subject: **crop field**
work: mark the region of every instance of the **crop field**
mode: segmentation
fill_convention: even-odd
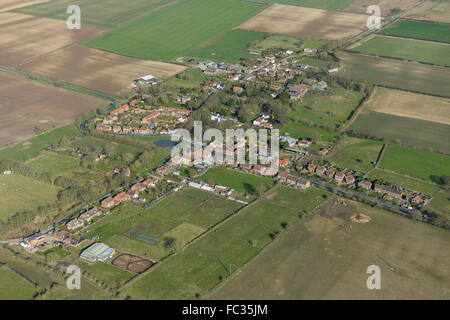
[[[265,190],[269,189],[274,183],[272,179],[268,177],[263,177],[245,173],[240,172],[225,168],[218,167],[210,169],[204,174],[197,179],[210,183],[216,184],[228,187],[233,189],[238,192],[251,195],[255,194],[256,186],[260,184],[264,185]]]
[[[411,60],[446,66],[450,66],[450,44],[439,43],[427,41],[411,39],[404,39],[396,37],[390,37],[376,36],[353,49],[351,49],[361,53],[377,55],[377,56],[392,57],[402,59]]]
[[[274,2],[286,5],[289,5],[305,7],[318,8],[332,10],[341,10],[347,7],[354,0],[245,0],[248,1],[253,1],[261,3],[274,3]]]
[[[34,128],[37,127],[43,130],[48,130],[57,126],[72,122],[83,114],[102,106],[106,104],[104,100],[48,85],[0,71],[0,109],[2,113],[2,122],[0,126],[0,147],[13,144],[31,137],[35,135]]]
[[[293,108],[289,110],[289,115],[292,121],[310,122],[318,125],[322,125],[328,128],[336,128],[347,120],[351,113],[360,103],[363,98],[363,93],[345,89],[341,87],[337,87],[333,93],[329,94],[325,94],[318,96],[304,96],[302,102],[294,102]]]
[[[348,137],[347,137],[335,147],[330,157],[331,161],[345,168],[359,170],[365,172],[373,168],[383,145],[381,142],[377,141]]]
[[[21,69],[31,73],[59,80],[111,94],[115,94],[131,85],[135,79],[150,74],[160,79],[170,77],[185,70],[187,67],[162,62],[141,60],[99,50],[80,45],[76,45],[55,52],[21,66]],[[78,66],[73,69],[73,65]]]
[[[312,215],[302,220],[290,229],[273,244],[242,269],[208,298],[217,299],[389,299],[446,299],[450,293],[450,272],[447,267],[450,262],[449,256],[443,253],[450,244],[450,234],[444,230],[388,213],[379,209],[344,200],[347,206],[342,206],[341,201],[322,207],[318,214]],[[380,267],[382,276],[381,285],[383,290],[368,290],[366,284],[368,276],[367,267],[374,264]],[[371,221],[367,223],[354,223],[348,218],[354,214],[364,214],[370,217]],[[419,287],[416,279],[421,279]]]
[[[450,43],[450,25],[446,24],[442,24],[430,22],[410,20],[400,20],[386,28],[382,29],[379,33],[381,34],[420,39],[429,40],[440,41]]]
[[[415,9],[408,13],[407,17],[413,19],[433,21],[439,22],[450,23],[450,2],[443,0],[430,0],[425,3],[420,7]]]
[[[103,30],[90,26],[85,26],[80,30],[71,30],[67,29],[65,21],[54,20],[9,12],[0,13],[0,30],[2,30],[2,36],[0,39],[0,47],[2,47],[0,54],[0,60],[2,65],[11,66],[16,66],[47,53],[55,50],[87,39],[100,34]]]
[[[313,38],[331,40],[335,40],[344,38],[358,34],[365,30],[367,17],[364,15],[349,13],[330,11],[319,9],[273,4],[268,8],[245,22],[238,27],[242,29],[261,32],[280,34],[305,38]]]
[[[172,0],[135,0],[127,2],[120,0],[98,0],[94,1],[88,0],[52,0],[52,1],[19,9],[16,12],[47,18],[63,20],[65,21],[67,18],[66,10],[69,5],[78,5],[82,10],[82,23],[108,29],[117,27],[118,25],[130,22],[144,16],[149,13],[175,1]]]
[[[189,55],[199,58],[219,60],[231,63],[237,63],[242,59],[249,55],[248,48],[255,43],[264,40],[266,36],[265,33],[240,30],[233,30],[206,46],[192,52]]]
[[[140,19],[108,32],[85,42],[88,46],[146,59],[164,60],[169,61],[192,52],[203,44],[230,30],[266,7],[261,4],[232,0],[225,1],[215,0],[182,0],[148,15]]]
[[[136,281],[131,287],[126,287],[122,290],[133,299],[192,299],[198,296],[202,297],[237,269],[258,254],[268,243],[272,242],[276,234],[285,232],[285,228],[299,220],[299,213],[308,212],[325,200],[327,193],[316,189],[310,189],[305,192],[283,188],[272,190],[266,193],[267,198],[250,205],[238,214],[219,227],[213,232],[200,239],[182,252],[171,257]]]
[[[328,144],[332,143],[341,135],[339,132],[313,127],[307,126],[299,123],[291,122],[282,128],[279,135],[288,135],[292,137],[297,139],[302,138],[306,138],[311,139],[317,144]]]
[[[390,141],[416,147],[423,148],[430,150],[439,151],[450,155],[450,146],[448,142],[448,138],[450,134],[450,126],[440,123],[399,116],[376,112],[361,112],[349,128],[353,131],[377,137],[383,137]]]
[[[450,97],[450,93],[448,89],[448,83],[450,83],[450,74],[447,68],[423,64],[422,63],[402,61],[398,60],[346,52],[340,52],[336,55],[347,65],[349,76],[354,79],[367,81],[384,86],[389,87],[446,97]]]
[[[1,4],[0,5],[0,12],[7,11],[23,7],[32,5],[47,2],[51,0],[3,0]]]
[[[380,165],[383,168],[402,173],[414,177],[435,181],[439,177],[448,175],[450,171],[450,157],[445,155],[435,153],[394,144],[389,144],[386,149]]]
[[[0,200],[2,204],[0,208],[0,220],[4,221],[9,217],[18,212],[35,209],[41,206],[54,203],[57,199],[57,195],[59,188],[30,178],[18,175],[6,175],[0,174]]]
[[[367,177],[373,179],[377,179],[406,188],[410,190],[421,192],[430,196],[435,194],[439,189],[439,188],[436,184],[416,178],[408,177],[404,175],[383,169],[378,168],[371,171],[367,174]]]
[[[365,104],[362,112],[378,112],[398,116],[429,121],[443,124],[450,125],[450,99],[443,98],[419,94],[404,91],[388,89],[379,87]]]
[[[403,10],[410,8],[416,4],[419,0],[354,0],[349,6],[344,9],[346,11],[356,13],[367,13],[367,7],[371,5],[377,5],[380,7],[382,16],[386,16],[391,14],[392,12],[391,10],[395,8],[399,8]]]

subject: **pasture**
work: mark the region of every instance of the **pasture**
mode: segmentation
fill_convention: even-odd
[[[349,130],[377,137],[382,137],[389,141],[431,150],[438,151],[450,154],[450,146],[448,142],[448,138],[450,134],[450,126],[445,124],[423,120],[416,119],[376,112],[361,112],[349,128]]]
[[[6,221],[11,216],[18,212],[37,209],[39,206],[43,206],[55,203],[57,199],[57,195],[60,188],[52,186],[48,184],[34,180],[34,179],[18,175],[6,175],[0,174],[0,200],[1,204],[0,211],[0,220]]]
[[[0,300],[31,300],[37,292],[36,288],[26,280],[12,271],[1,268],[0,271],[0,281],[1,285],[0,296]]]
[[[257,42],[264,40],[266,36],[265,33],[240,30],[233,30],[209,44],[190,53],[189,55],[198,58],[218,60],[231,63],[237,63],[249,55],[248,50],[251,45]]]
[[[450,125],[450,99],[443,98],[419,94],[409,92],[378,87],[369,100],[365,103],[362,112],[370,112],[370,111],[388,114],[398,116],[429,121],[443,124]]]
[[[380,153],[383,144],[378,141],[369,140],[350,137],[345,137],[333,150],[329,157],[330,160],[343,168],[354,169],[361,171],[366,172],[373,168]]]
[[[366,29],[366,15],[332,11],[294,6],[289,6],[278,4],[273,4],[268,8],[243,23],[238,27],[241,29],[262,32],[272,33],[304,38],[313,38],[331,40],[335,40],[357,35]]]
[[[275,0],[245,0],[248,1],[253,1],[261,3],[274,3],[274,2],[286,5],[316,8],[331,10],[342,10],[352,3],[353,0]]]
[[[386,28],[385,28],[378,32],[381,34],[420,39],[427,40],[431,40],[445,42],[450,43],[450,25],[423,21],[405,20],[404,19],[398,21]]]
[[[11,10],[23,7],[46,2],[51,1],[49,0],[3,0],[1,4],[0,5],[0,12],[2,12]]]
[[[367,13],[367,7],[371,5],[377,5],[380,7],[382,17],[387,16],[392,13],[392,9],[399,8],[403,10],[410,8],[415,5],[419,1],[415,0],[354,0],[350,5],[342,11],[346,11],[356,13]]]
[[[434,181],[439,177],[449,175],[450,169],[450,157],[445,155],[435,153],[394,144],[389,144],[386,149],[380,165],[380,167],[408,175],[414,177]]]
[[[243,268],[208,298],[217,299],[400,299],[446,299],[450,293],[449,288],[450,271],[447,267],[450,262],[449,256],[444,253],[450,242],[450,235],[447,231],[357,203],[345,200],[346,206],[341,205],[341,201],[332,203],[320,209],[318,214],[312,215],[296,224],[274,243]],[[382,278],[381,282],[382,290],[368,290],[366,285],[367,277],[367,267],[374,264],[381,268]],[[348,218],[354,214],[364,214],[370,217],[371,221],[367,223],[353,223]],[[416,279],[421,279],[419,287]]]
[[[2,35],[0,39],[0,47],[2,47],[0,54],[0,60],[2,65],[11,66],[17,66],[34,59],[40,56],[69,45],[74,44],[100,34],[103,30],[90,26],[85,26],[79,30],[69,30],[66,26],[66,22],[57,20],[35,17],[17,13],[8,12],[1,13],[0,28]]]
[[[256,176],[258,175],[244,173],[237,171],[221,167],[216,167],[208,170],[205,174],[201,175],[198,179],[206,182],[212,184],[216,184],[228,187],[233,189],[236,191],[241,193],[254,195],[256,192],[257,185],[263,185],[265,190],[266,190],[273,186],[274,183],[272,179],[268,177]]]
[[[448,83],[450,83],[450,74],[447,68],[414,62],[410,62],[373,56],[364,55],[356,53],[342,52],[338,52],[337,56],[346,64],[348,73],[351,78],[358,80],[362,80],[381,85],[386,87],[395,88],[446,97],[450,97],[450,92],[448,89]]]
[[[255,45],[255,49],[266,50],[271,48],[292,49],[296,49],[301,46],[302,42],[299,38],[291,37],[280,35],[278,35],[274,34],[269,36],[265,39],[259,43]]]
[[[116,27],[119,25],[124,24],[144,16],[151,12],[174,2],[173,0],[135,0],[127,2],[120,0],[98,0],[94,1],[88,0],[52,0],[52,1],[23,8],[16,10],[18,12],[41,17],[62,20],[66,20],[68,16],[65,11],[69,5],[78,5],[82,10],[82,23],[107,29]]]
[[[450,194],[449,192],[444,190],[440,190],[438,193],[434,194],[434,195],[429,205],[430,205],[432,209],[436,211],[447,215],[450,216]]]
[[[450,2],[443,0],[430,0],[425,3],[421,6],[415,9],[408,13],[407,17],[413,19],[433,21],[437,22],[450,23]]]
[[[380,56],[397,58],[416,61],[445,66],[450,66],[450,44],[439,43],[412,39],[405,39],[394,37],[376,36],[354,48],[352,50],[365,54],[370,54]]]
[[[317,144],[329,144],[334,142],[341,134],[338,132],[304,125],[300,123],[291,122],[282,128],[279,135],[287,135],[297,139],[302,138],[306,138],[311,139]]]
[[[95,38],[85,41],[89,46],[140,58],[170,61],[193,51],[208,42],[230,30],[266,7],[265,5],[235,0],[222,1],[218,0],[182,0],[167,6],[140,19],[105,33]]]
[[[111,94],[115,94],[131,85],[135,79],[151,74],[157,78],[162,79],[170,77],[185,70],[186,67],[178,65],[161,62],[136,59],[99,50],[80,45],[76,45],[54,52],[24,65],[20,68],[28,72],[78,85],[84,87]],[[76,68],[72,67],[76,64]]]
[[[191,245],[181,253],[174,255],[163,262],[159,267],[152,270],[136,281],[131,287],[126,287],[122,290],[133,299],[190,299],[202,297],[221,282],[233,272],[249,261],[255,256],[280,233],[284,233],[287,227],[299,220],[299,212],[307,212],[325,200],[326,192],[315,189],[310,189],[304,192],[282,187],[270,191],[264,195],[269,198],[250,205],[226,222],[218,227],[215,232],[208,234]]]
[[[119,287],[126,281],[133,277],[134,273],[129,272],[105,262],[97,262],[93,265],[80,261],[76,263],[80,266],[81,272],[85,271],[93,275],[97,279],[102,281],[107,284],[113,288]]]
[[[336,87],[334,92],[330,93],[325,93],[318,95],[304,96],[302,102],[294,101],[292,107],[289,111],[289,116],[291,120],[305,122],[318,125],[322,125],[327,128],[333,129],[338,127],[344,123],[348,118],[353,110],[358,106],[363,98],[363,94],[359,92],[345,89],[341,87]]]
[[[0,125],[0,147],[14,144],[34,136],[36,127],[42,130],[48,130],[58,126],[72,122],[82,115],[90,111],[105,105],[105,100],[48,85],[4,72],[0,72],[0,109],[2,112],[2,121]]]

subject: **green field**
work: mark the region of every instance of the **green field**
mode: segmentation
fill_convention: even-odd
[[[335,204],[329,206],[294,225],[289,231],[258,256],[208,298],[215,299],[255,299],[259,300],[272,299],[399,299],[447,299],[450,293],[450,271],[448,267],[450,259],[445,253],[450,243],[450,233],[441,229],[411,220],[360,204],[347,202],[345,207]],[[381,270],[381,290],[368,290],[366,283],[369,276],[366,272],[369,265],[378,265]],[[353,223],[349,221],[349,216],[356,213],[364,213],[373,219],[368,223]]]
[[[290,37],[282,35],[271,35],[259,43],[255,45],[254,49],[266,50],[269,49],[273,48],[290,49],[298,49],[301,45],[302,41],[298,38]]]
[[[450,193],[444,190],[440,190],[439,192],[434,195],[430,203],[432,209],[438,212],[443,213],[449,216],[450,218]]]
[[[248,1],[253,1],[261,3],[274,3],[274,2],[287,5],[292,5],[308,7],[325,9],[332,10],[342,10],[351,4],[354,0],[245,0]]]
[[[268,177],[264,177],[258,176],[251,174],[244,173],[229,169],[220,167],[216,167],[208,170],[206,173],[199,177],[198,179],[206,182],[225,186],[233,189],[238,192],[246,194],[255,194],[256,186],[262,184],[266,190],[270,188],[274,183],[272,179]]]
[[[293,108],[289,110],[289,116],[293,121],[310,122],[318,125],[322,125],[328,128],[335,128],[347,120],[351,113],[359,104],[363,98],[363,94],[355,91],[347,90],[341,87],[337,87],[334,93],[315,96],[305,96],[302,102],[293,102]]]
[[[282,128],[279,135],[288,135],[294,138],[304,138],[313,139],[314,143],[325,144],[333,143],[341,134],[339,132],[331,131],[324,129],[313,127],[307,126],[299,123],[291,122]]]
[[[383,144],[378,141],[369,140],[350,137],[347,137],[337,145],[330,156],[331,161],[345,168],[358,170],[366,172],[373,168],[380,153]]]
[[[25,279],[11,271],[3,269],[0,269],[0,300],[27,300],[32,299],[34,295],[37,291],[34,286],[25,280]]]
[[[446,66],[450,66],[450,45],[426,41],[418,40],[396,38],[390,37],[376,36],[353,49],[358,52],[366,54],[370,54],[387,57],[392,57],[402,59],[411,60]]]
[[[419,63],[359,54],[347,52],[339,52],[337,55],[346,65],[349,77],[356,80],[361,80],[381,85],[386,87],[395,88],[446,97],[450,97],[450,92],[448,89],[448,83],[450,83],[450,74],[447,68]]]
[[[260,200],[250,205],[238,214],[219,227],[215,232],[210,233],[193,244],[181,253],[169,258],[152,271],[147,273],[130,287],[124,288],[124,293],[134,299],[192,299],[203,296],[216,286],[238,268],[250,260],[272,241],[276,232],[283,233],[285,229],[283,226],[289,226],[297,221],[300,213],[309,211],[320,203],[324,201],[325,192],[313,189],[303,192],[283,187],[277,190],[272,190],[266,193],[267,199],[262,201]]]
[[[86,271],[93,275],[97,279],[102,281],[108,285],[114,288],[120,287],[123,283],[133,277],[136,274],[124,270],[111,264],[103,262],[98,262],[92,265],[84,262],[80,261],[79,266],[82,271]]]
[[[394,144],[388,144],[381,162],[380,167],[408,175],[414,177],[430,180],[436,180],[436,177],[448,176],[450,172],[450,157],[445,155],[435,153]]]
[[[231,30],[231,31],[211,43],[188,54],[194,57],[206,59],[214,59],[214,61],[222,61],[232,63],[237,63],[249,55],[249,47],[256,42],[264,40],[267,34],[260,32],[255,32],[243,30]]]
[[[401,174],[400,174],[382,169],[378,168],[371,171],[367,175],[368,178],[373,179],[381,179],[386,182],[406,188],[411,190],[421,192],[430,196],[436,193],[440,189],[437,185],[431,182],[424,181],[416,178],[407,177]]]
[[[118,53],[145,59],[165,60],[169,61],[187,54],[237,26],[266,7],[265,5],[235,0],[222,1],[218,0],[181,0],[172,5],[163,8],[140,19],[86,41],[85,44],[95,48],[104,49]]]
[[[169,87],[181,88],[192,89],[196,89],[200,87],[202,83],[212,78],[201,70],[196,68],[194,69],[188,69],[178,76],[172,77],[168,79],[163,83]]]
[[[446,42],[450,43],[450,25],[430,22],[411,20],[399,20],[387,28],[383,29],[379,32],[381,34],[420,39],[431,40]]]
[[[0,208],[0,220],[4,220],[11,216],[17,212],[36,209],[40,206],[44,206],[48,204],[52,204],[56,202],[57,198],[57,194],[60,188],[52,186],[48,184],[34,180],[34,179],[18,175],[6,175],[0,174],[0,203],[2,204]]]
[[[150,12],[170,3],[175,0],[135,0],[131,1],[115,0],[53,0],[48,2],[34,5],[14,10],[18,12],[47,18],[67,20],[68,15],[65,11],[69,5],[77,5],[81,8],[82,14],[82,23],[84,23],[102,28],[116,28],[118,25],[128,23],[146,15]]]
[[[311,38],[311,39],[306,40],[303,44],[302,48],[319,49],[324,48],[329,42],[328,40],[324,40],[316,39]]]
[[[398,116],[375,112],[361,112],[349,128],[349,130],[378,137],[383,137],[390,141],[399,142],[404,144],[421,148],[430,148],[434,151],[439,151],[450,154],[450,144],[447,142],[450,135],[450,126],[444,124],[428,121]]]

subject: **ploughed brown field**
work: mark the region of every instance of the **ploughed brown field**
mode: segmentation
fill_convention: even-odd
[[[355,35],[367,30],[366,25],[367,19],[366,15],[342,12],[331,11],[304,7],[274,4],[269,7],[245,22],[238,27],[241,29],[280,34],[305,38],[312,38],[332,40],[340,39]]]
[[[425,20],[446,23],[450,23],[450,1],[428,1],[424,3],[424,4],[408,13],[407,17],[413,19]]]
[[[367,13],[367,7],[371,5],[377,5],[380,7],[382,16],[386,16],[390,14],[392,9],[397,8],[404,10],[412,7],[420,1],[418,0],[354,0],[351,5],[344,9],[344,11],[356,13]]]
[[[0,14],[0,28],[1,32],[0,41],[0,64],[8,66],[17,66],[37,57],[63,47],[82,41],[100,34],[102,30],[98,28],[86,25],[82,25],[81,30],[68,30],[65,21],[55,20],[8,12],[4,12]]]
[[[42,3],[50,1],[51,0],[2,0],[0,4],[0,12],[7,11],[15,9],[32,5],[40,3]]]
[[[54,126],[58,126],[72,122],[82,115],[90,111],[107,104],[107,101],[103,100],[64,89],[58,88],[4,72],[0,72],[0,112],[1,116],[0,127],[0,148],[29,138],[35,135],[34,130],[35,127],[45,130],[50,129]]]
[[[21,66],[22,69],[31,73],[40,75],[55,79],[61,80],[81,86],[112,94],[114,94],[130,85],[134,79],[150,74],[158,78],[164,78],[172,76],[185,70],[186,67],[174,64],[154,61],[136,59],[87,47],[82,45],[75,45],[54,52]]]

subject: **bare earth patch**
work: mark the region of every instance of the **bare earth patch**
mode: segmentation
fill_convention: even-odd
[[[439,22],[450,23],[450,1],[439,1],[441,2],[428,1],[421,6],[411,11],[407,16],[408,18],[415,19],[432,21]]]
[[[367,15],[332,11],[302,7],[274,4],[269,7],[245,22],[238,27],[247,30],[272,33],[308,38],[312,38],[332,40],[340,39],[359,34],[366,29]]]
[[[368,103],[365,108],[366,111],[372,111],[405,117],[435,122],[450,125],[450,99],[443,98],[425,95],[390,89],[378,88],[376,92]]]
[[[350,219],[352,222],[359,223],[367,223],[371,221],[371,218],[365,214],[359,213],[360,214],[355,214],[350,217]]]
[[[34,130],[36,126],[41,129],[46,130],[68,123],[72,122],[82,115],[90,111],[107,104],[105,100],[100,99],[44,84],[18,76],[13,75],[5,72],[0,72],[0,111],[1,115],[0,130],[0,147],[19,142],[35,135]]]
[[[136,273],[141,273],[145,271],[150,268],[153,264],[154,263],[150,261],[133,255],[127,254],[122,254],[116,258],[112,261],[112,264],[119,267],[131,272]]]
[[[32,5],[40,3],[48,2],[51,0],[2,0],[0,4],[0,12],[7,11]]]
[[[161,62],[137,59],[95,49],[81,45],[77,45],[56,51],[24,65],[20,68],[29,72],[60,80],[107,93],[114,94],[130,85],[134,79],[150,74],[158,78],[164,78],[172,76],[185,70],[186,67],[174,64]]]
[[[0,43],[0,61],[1,65],[14,66],[24,63],[31,59],[42,55],[71,44],[77,43],[100,34],[102,30],[98,28],[86,25],[79,30],[71,30],[67,29],[65,21],[34,17],[27,15],[8,12],[0,13],[0,28],[1,32]]]

